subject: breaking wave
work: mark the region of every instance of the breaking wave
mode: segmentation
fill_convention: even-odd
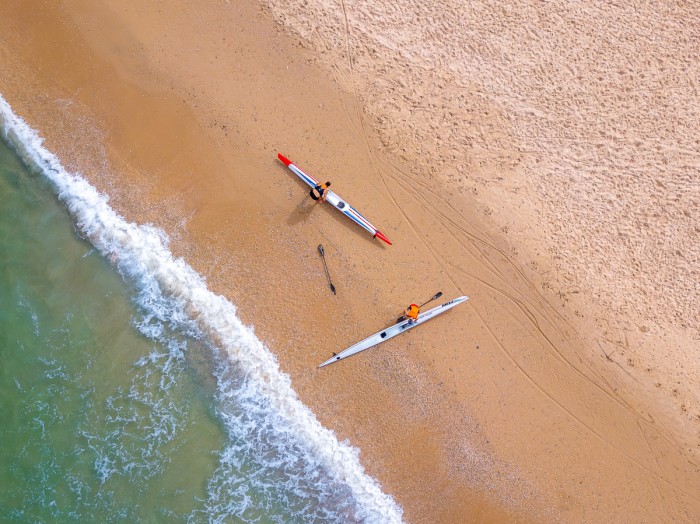
[[[136,290],[134,299],[142,314],[135,326],[142,334],[168,347],[168,353],[148,355],[139,363],[147,374],[148,364],[157,364],[163,371],[152,387],[166,393],[179,368],[182,353],[188,349],[182,338],[192,337],[211,349],[215,365],[217,414],[226,431],[227,441],[219,456],[218,467],[208,482],[207,498],[189,518],[195,522],[204,518],[217,523],[233,515],[246,521],[287,522],[291,518],[299,522],[322,521],[401,522],[402,510],[393,498],[383,493],[377,481],[365,473],[359,461],[359,450],[338,441],[334,433],[321,425],[313,414],[298,398],[287,375],[281,372],[274,356],[236,314],[236,307],[225,298],[209,291],[203,278],[182,259],[175,258],[169,250],[167,235],[157,228],[127,222],[108,205],[108,198],[101,194],[82,177],[65,171],[57,157],[45,148],[39,135],[14,113],[8,103],[0,95],[0,126],[6,139],[29,167],[48,179],[62,202],[68,209],[82,236],[113,264],[125,280]],[[151,441],[154,448],[169,441],[176,427],[167,423],[177,406],[165,405],[154,414],[159,417]],[[119,454],[103,456],[103,463],[97,465],[101,476],[110,477]],[[116,423],[128,419],[128,414],[113,406]],[[145,461],[140,474],[151,474],[152,461]],[[86,435],[88,442],[94,442],[96,435]]]

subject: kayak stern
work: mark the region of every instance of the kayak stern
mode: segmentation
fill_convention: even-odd
[[[392,242],[383,234],[379,231],[377,230],[375,233],[375,237],[379,238],[380,239],[390,245],[392,245]]]
[[[280,153],[278,153],[278,159],[284,163],[288,168],[292,162],[290,160]]]

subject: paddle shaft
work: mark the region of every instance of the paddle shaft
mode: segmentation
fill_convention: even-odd
[[[334,295],[336,294],[336,290],[335,287],[332,282],[327,265],[325,258],[325,253],[323,248],[322,245],[319,245],[318,248],[322,258],[324,268],[329,284],[331,290]]]
[[[442,296],[442,292],[439,292],[427,301],[419,306],[419,310],[421,308],[432,301],[438,299],[436,298],[440,298]]]

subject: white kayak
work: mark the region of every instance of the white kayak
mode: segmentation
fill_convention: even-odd
[[[392,242],[376,228],[361,214],[331,190],[326,190],[326,201],[356,223],[368,231],[375,237],[380,239],[391,246]],[[312,188],[320,185],[318,181],[303,171],[282,154],[278,153],[278,158],[293,172],[308,185]]]
[[[461,296],[441,305],[419,314],[415,323],[409,324],[409,320],[404,320],[363,340],[341,352],[319,365],[321,367],[343,359],[370,348],[378,344],[398,335],[423,323],[469,299],[469,296]]]

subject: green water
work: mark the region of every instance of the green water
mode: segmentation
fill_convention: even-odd
[[[289,383],[253,332],[238,322],[233,305],[208,291],[200,276],[166,250],[164,234],[149,227],[125,223],[86,182],[65,172],[54,155],[42,148],[37,135],[19,120],[0,96],[0,117],[28,163],[43,173],[32,173],[0,142],[0,442],[0,521],[19,522],[400,522],[401,510],[362,469],[353,450],[337,441],[298,400]],[[119,274],[77,231],[65,207],[72,209],[82,230],[118,267]],[[224,333],[222,347],[217,347],[206,333]],[[62,193],[65,206],[55,196]]]
[[[8,148],[0,141],[0,520],[7,522],[129,522],[180,521],[201,510],[207,497],[207,483],[216,469],[226,436],[215,413],[211,382],[205,358],[194,358],[192,343],[180,339],[161,344],[140,334],[133,324],[142,321],[129,299],[130,291],[117,273],[77,234],[69,216],[42,177],[29,173]]]

